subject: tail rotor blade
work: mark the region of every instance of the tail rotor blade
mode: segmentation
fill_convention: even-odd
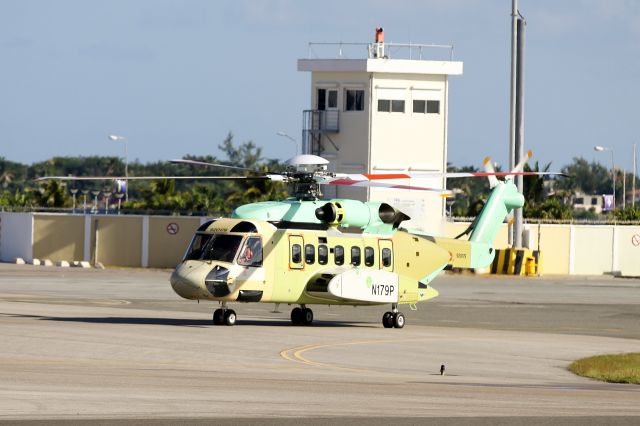
[[[522,172],[524,168],[524,166],[527,162],[532,156],[532,152],[530,149],[527,153],[511,171],[512,173],[515,172]]]
[[[493,188],[498,185],[498,180],[494,173],[495,173],[495,170],[491,161],[491,158],[488,156],[484,159],[483,164],[485,172],[490,173],[487,177],[488,177],[490,188]]]

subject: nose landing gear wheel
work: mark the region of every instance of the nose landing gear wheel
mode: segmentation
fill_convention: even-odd
[[[223,325],[224,321],[224,315],[225,313],[223,309],[216,309],[213,314],[213,324],[216,325]]]
[[[237,317],[235,311],[230,309],[224,313],[224,322],[227,326],[231,326],[235,325]]]

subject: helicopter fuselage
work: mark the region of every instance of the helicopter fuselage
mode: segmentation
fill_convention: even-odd
[[[451,261],[451,253],[426,238],[403,231],[396,231],[389,235],[344,232],[335,227],[320,228],[317,224],[291,223],[226,218],[207,223],[198,230],[183,260],[170,277],[175,292],[186,299],[203,299],[224,302],[263,302],[296,304],[367,305],[388,303],[401,304],[412,304],[435,297],[438,293],[427,284]],[[247,259],[248,250],[252,257]]]

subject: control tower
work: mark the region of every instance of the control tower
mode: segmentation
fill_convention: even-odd
[[[311,72],[311,109],[303,111],[303,152],[321,156],[331,161],[330,170],[345,173],[446,172],[449,75],[462,75],[463,62],[453,61],[453,46],[385,43],[383,28],[377,28],[374,43],[309,43],[309,58],[298,60],[298,71]],[[370,188],[324,188],[325,197],[349,198],[384,201],[397,207],[413,218],[403,225],[433,232],[439,231],[445,213],[445,199],[436,193],[416,191]],[[413,185],[443,188],[446,182],[443,178],[411,179]]]

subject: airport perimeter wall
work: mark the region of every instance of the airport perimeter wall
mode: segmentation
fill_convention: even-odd
[[[19,257],[30,263],[35,259],[48,259],[53,262],[64,261],[84,261],[111,266],[172,268],[180,261],[196,229],[209,218],[201,217],[61,214],[0,212],[0,262],[14,262]],[[640,226],[611,225],[544,224],[540,225],[525,225],[525,246],[542,252],[542,274],[579,275],[593,275],[610,274],[628,276],[640,276]],[[453,237],[463,232],[470,223],[445,223],[443,235]],[[507,248],[507,229],[506,224],[501,229],[494,244],[497,249]]]
[[[108,266],[170,268],[176,266],[181,259],[195,231],[208,218],[196,217],[109,215],[85,215],[34,213],[16,213],[0,212],[0,262],[15,262],[16,258],[21,258],[30,263],[35,259],[48,259],[53,262],[66,261],[86,261],[93,264],[98,263]]]

